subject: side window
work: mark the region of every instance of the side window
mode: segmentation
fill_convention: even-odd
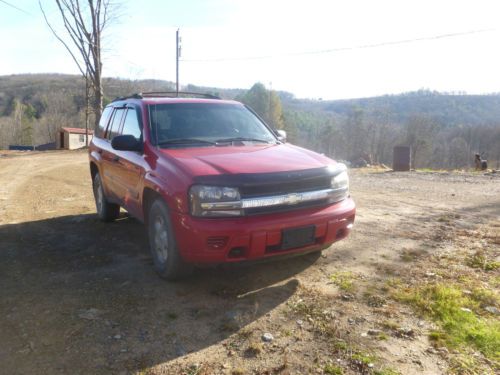
[[[138,120],[137,113],[135,109],[129,108],[127,111],[122,131],[122,135],[130,135],[134,136],[137,140],[141,139],[141,128]]]
[[[109,120],[111,114],[113,109],[112,107],[106,107],[103,111],[99,122],[98,127],[96,130],[96,136],[100,138],[104,137],[105,130]]]
[[[119,108],[115,110],[113,117],[107,131],[106,138],[110,140],[119,134],[119,129],[123,115],[125,111],[125,109],[123,108]]]

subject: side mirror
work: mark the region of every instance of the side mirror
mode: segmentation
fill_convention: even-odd
[[[132,135],[120,135],[114,137],[111,142],[111,145],[113,149],[121,151],[131,151],[142,152],[143,149],[142,142],[138,140]]]
[[[276,132],[278,136],[278,140],[284,143],[286,142],[287,138],[287,136],[286,131],[280,129],[279,128]]]

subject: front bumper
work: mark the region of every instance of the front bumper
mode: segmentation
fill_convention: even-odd
[[[250,260],[254,260],[287,254],[311,252],[325,248],[348,235],[355,219],[355,205],[351,197],[327,207],[302,209],[280,213],[249,216],[234,218],[197,218],[187,214],[172,212],[172,219],[178,248],[181,255],[186,262],[193,263],[205,263],[212,264]],[[306,227],[305,226],[315,225],[314,243],[306,246],[287,250],[280,250],[283,229]]]

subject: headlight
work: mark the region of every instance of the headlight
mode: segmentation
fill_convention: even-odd
[[[349,180],[348,176],[347,171],[344,171],[331,178],[331,187],[334,189],[349,189]]]
[[[238,216],[242,215],[241,202],[240,195],[238,189],[229,187],[208,186],[200,185],[196,185],[191,187],[189,192],[191,213],[193,216],[210,217],[233,216]]]
[[[347,170],[343,170],[331,178],[331,188],[335,191],[331,199],[332,202],[336,202],[344,199],[348,197],[349,193],[349,180]],[[346,167],[342,165],[344,168]]]

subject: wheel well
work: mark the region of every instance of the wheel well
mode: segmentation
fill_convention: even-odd
[[[90,171],[92,179],[93,182],[95,176],[98,172],[98,168],[96,164],[93,162],[91,162],[90,165]]]
[[[150,188],[146,187],[143,192],[142,200],[142,204],[143,212],[144,222],[147,223],[148,217],[148,212],[151,205],[153,201],[157,198],[162,198],[160,194],[154,190]]]

